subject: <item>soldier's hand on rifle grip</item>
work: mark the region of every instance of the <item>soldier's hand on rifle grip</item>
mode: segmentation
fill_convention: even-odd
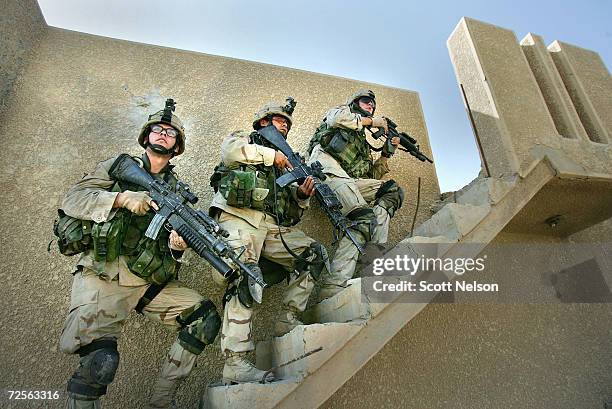
[[[292,164],[288,161],[288,159],[282,152],[278,151],[276,151],[274,160],[273,165],[277,168],[281,170],[285,169],[285,168],[289,169],[293,169],[293,168]]]
[[[297,193],[298,198],[304,200],[310,197],[311,197],[315,194],[315,190],[314,188],[315,184],[314,180],[312,176],[308,176],[304,181],[298,188]]]
[[[180,235],[174,230],[172,230],[169,237],[169,245],[170,249],[177,251],[184,251],[189,247],[188,245]]]
[[[385,134],[389,133],[388,132],[388,126],[386,118],[379,116],[375,116],[371,118],[372,125],[370,126],[378,128],[382,128],[385,130]]]
[[[399,143],[400,142],[399,137],[394,137],[392,138],[387,138],[387,139],[384,144],[382,150],[382,156],[386,158],[390,158],[395,152],[396,148]]]
[[[115,208],[125,208],[139,216],[144,216],[151,207],[156,210],[158,210],[158,206],[150,197],[147,192],[136,192],[127,190],[119,193],[116,197],[113,206]]]

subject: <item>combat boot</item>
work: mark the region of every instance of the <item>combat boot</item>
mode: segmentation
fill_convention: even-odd
[[[149,404],[148,409],[173,409],[177,408],[175,399],[175,395],[181,380],[170,380],[160,377],[159,377],[156,382]]]
[[[286,334],[292,330],[299,325],[304,325],[304,323],[297,318],[297,312],[289,308],[285,307],[280,314],[280,318],[276,321],[274,329],[275,335],[276,337],[280,337]]]
[[[225,363],[223,370],[223,383],[226,385],[237,383],[243,383],[260,382],[266,372],[257,368],[250,362],[246,358],[246,352],[239,352],[227,351]],[[270,372],[266,377],[265,381],[268,382],[274,380],[274,375]]]
[[[87,399],[77,399],[75,394],[69,393],[68,398],[66,404],[66,409],[101,409],[100,399],[91,400]]]

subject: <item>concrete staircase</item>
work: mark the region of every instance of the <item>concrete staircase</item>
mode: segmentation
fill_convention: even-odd
[[[427,303],[402,302],[407,295],[401,292],[393,303],[375,303],[361,297],[361,279],[353,279],[349,287],[337,295],[314,306],[304,314],[305,322],[317,323],[298,327],[283,337],[261,342],[257,346],[257,366],[266,369],[287,362],[319,347],[324,348],[319,352],[279,369],[275,375],[282,380],[270,384],[210,385],[201,400],[201,408],[315,408],[321,405],[370,359],[404,326],[425,307]],[[453,196],[453,201],[444,205],[436,214],[416,229],[415,236],[402,240],[418,253],[422,244],[438,243],[438,257],[476,257],[479,253],[547,182],[555,176],[555,171],[548,160],[542,159],[524,178],[478,178]],[[470,246],[459,246],[458,243],[474,243]]]

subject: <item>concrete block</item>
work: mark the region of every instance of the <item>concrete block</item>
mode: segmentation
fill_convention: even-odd
[[[447,41],[447,45],[459,86],[465,93],[465,98],[473,117],[477,140],[479,140],[480,155],[485,165],[494,176],[505,174],[511,174],[517,171],[519,167],[517,159],[512,148],[512,144],[502,123],[495,105],[490,87],[487,81],[468,28],[468,19],[463,18],[458,24]]]
[[[589,137],[592,141],[602,143],[611,143],[612,130],[612,78],[599,55],[595,52],[561,42],[555,40],[548,48],[551,56],[566,87]]]
[[[485,204],[476,206],[465,204],[450,203],[445,206],[430,219],[425,222],[415,230],[415,234],[421,236],[443,236],[453,241],[459,240],[463,236],[467,234],[486,216],[490,209],[490,204]]]
[[[273,407],[289,393],[299,385],[299,381],[294,379],[289,379],[266,384],[254,383],[249,383],[227,386],[219,384],[209,385],[206,390],[200,401],[199,409],[268,409]]]
[[[361,288],[361,278],[356,278],[348,281],[349,286],[347,288],[335,295],[314,305],[303,314],[304,322],[313,323],[320,323],[335,322],[342,323],[360,320],[364,320],[375,316],[386,304],[369,303],[363,299]]]
[[[313,373],[334,354],[345,345],[345,343],[364,327],[365,322],[355,323],[329,323],[298,326],[286,335],[257,343],[257,367],[272,367],[286,363],[320,347],[324,347],[321,351],[283,367],[274,372],[278,379],[303,378]]]
[[[478,180],[470,186],[470,188],[457,195],[457,203],[462,204],[467,204],[476,206],[486,204],[495,204],[502,200],[505,195],[510,191],[515,184],[515,182],[508,179],[494,178],[483,178]]]
[[[544,98],[550,113],[556,126],[558,133],[565,138],[579,138],[584,140],[588,140],[587,134],[574,107],[570,97],[567,91],[552,59],[541,37],[529,32],[520,42],[522,50],[529,64]]]

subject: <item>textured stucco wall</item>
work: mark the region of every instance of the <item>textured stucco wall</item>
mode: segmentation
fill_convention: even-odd
[[[8,102],[8,97],[13,86],[27,63],[31,50],[38,44],[46,29],[46,23],[37,2],[33,0],[18,1],[14,0],[0,0],[0,7],[0,49],[0,115]]]
[[[335,393],[322,408],[369,408],[374,407],[419,408],[540,408],[589,409],[603,407],[602,400],[612,394],[612,304],[553,304],[554,295],[548,291],[548,304],[430,304],[383,347],[380,352]],[[507,261],[514,276],[508,279],[541,285],[541,272],[534,258],[528,256]],[[569,237],[565,241],[588,243],[606,241],[612,236],[612,218]],[[549,236],[523,235],[501,232],[490,246],[510,243],[554,244],[564,241]],[[509,268],[487,269],[493,276],[503,275]],[[478,276],[478,282],[499,282]],[[491,247],[487,247],[482,253],[486,255]],[[369,390],[368,394],[355,391]],[[568,255],[558,254],[560,258]]]
[[[161,108],[166,97],[172,97],[178,102],[177,113],[187,126],[187,152],[175,160],[178,172],[201,196],[200,206],[207,207],[212,195],[207,182],[218,159],[220,141],[232,130],[249,128],[254,111],[270,99],[283,100],[288,94],[296,98],[295,124],[289,136],[290,144],[302,151],[326,110],[344,100],[356,88],[367,85],[377,92],[380,113],[393,118],[401,128],[419,140],[425,153],[432,157],[418,95],[412,92],[279,67],[109,39],[49,27],[44,38],[15,88],[6,114],[11,120],[0,124],[0,138],[7,142],[0,151],[2,183],[0,230],[2,235],[0,279],[4,284],[0,289],[3,334],[0,338],[0,389],[22,389],[41,388],[62,391],[77,362],[77,357],[64,355],[57,351],[57,342],[68,308],[72,269],[75,260],[59,255],[53,244],[51,254],[46,251],[47,243],[53,239],[51,228],[57,206],[64,192],[86,172],[91,171],[96,163],[120,152],[140,153],[135,137],[147,115]],[[119,346],[122,355],[119,371],[104,400],[107,407],[143,407],[162,358],[175,336],[160,326],[134,314],[128,322]],[[416,225],[429,217],[427,207],[440,195],[434,168],[401,153],[391,160],[392,175],[407,191],[405,204],[391,226],[391,240],[397,241],[409,232],[415,206],[417,175],[422,177],[421,205]],[[207,383],[220,378],[223,360],[216,344],[198,359],[198,368],[180,392],[181,407],[194,407],[195,401]],[[211,282],[210,267],[196,259],[182,271],[182,280],[220,304],[221,292]],[[271,289],[256,319],[256,338],[260,339],[270,332],[281,289]],[[313,213],[300,225],[314,236],[329,240],[328,225],[321,213]]]

